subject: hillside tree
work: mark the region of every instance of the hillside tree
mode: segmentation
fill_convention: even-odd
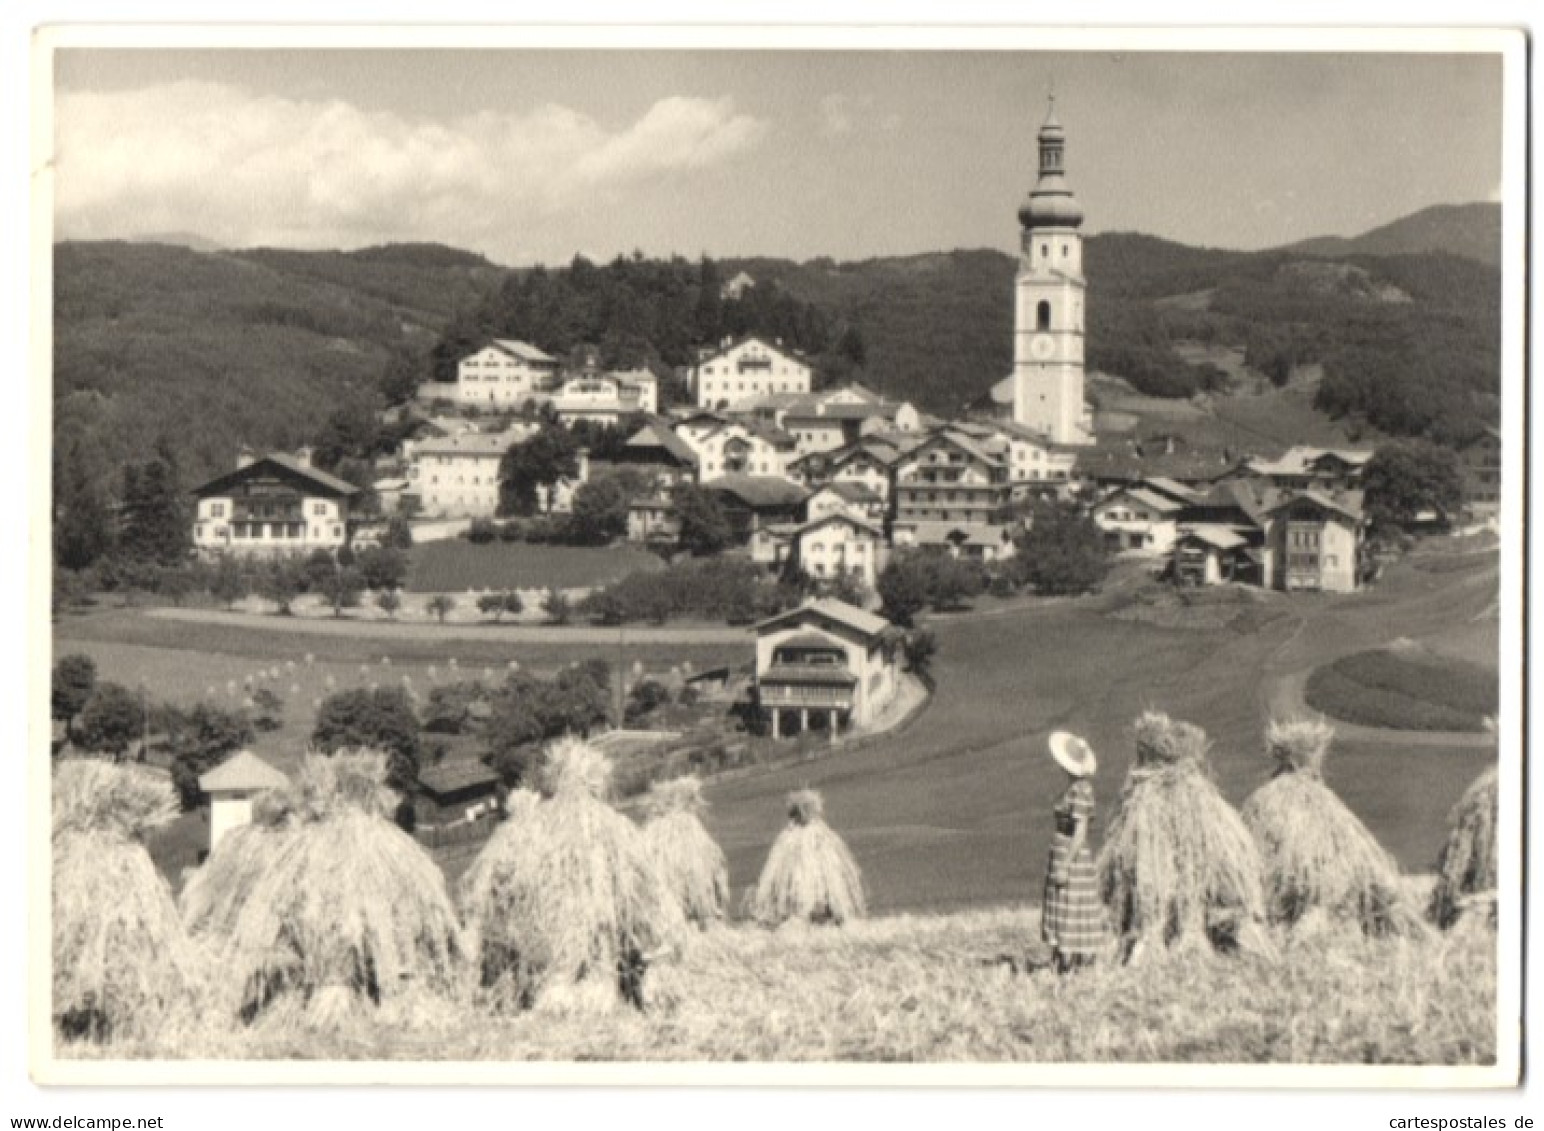
[[[95,662],[91,657],[77,652],[62,657],[55,663],[52,673],[51,700],[51,717],[70,727],[89,701],[96,687],[97,669]]]
[[[1425,511],[1447,517],[1456,512],[1462,500],[1463,486],[1458,456],[1450,449],[1422,438],[1387,442],[1378,448],[1363,470],[1364,503],[1367,513],[1375,524],[1403,525],[1413,521]]]
[[[1015,567],[1026,582],[1042,595],[1073,595],[1097,590],[1109,570],[1109,552],[1102,532],[1092,519],[1071,504],[1038,503],[1031,514],[1029,527],[1016,539],[1018,554]]]
[[[548,424],[526,440],[511,447],[501,461],[499,472],[500,498],[498,512],[501,517],[514,515],[529,516],[537,510],[540,489],[547,489],[550,498],[550,489],[563,480],[576,478],[579,472],[577,443],[569,432],[560,425]]]
[[[732,540],[732,531],[723,507],[714,493],[696,484],[682,483],[677,486],[672,495],[672,508],[680,525],[679,546],[697,556],[705,556],[718,553],[727,548]]]
[[[122,759],[133,742],[143,734],[146,720],[141,696],[121,685],[110,681],[100,681],[80,713],[77,731],[82,744],[89,750],[110,754],[116,759]]]

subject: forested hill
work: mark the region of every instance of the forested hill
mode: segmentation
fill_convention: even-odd
[[[405,245],[347,253],[282,251],[202,252],[179,246],[121,242],[66,242],[55,246],[54,394],[56,454],[86,465],[85,477],[110,485],[124,463],[142,458],[161,441],[177,455],[185,485],[229,467],[238,445],[293,446],[310,439],[330,412],[351,401],[375,402],[377,384],[394,350],[419,354],[431,347],[456,309],[477,304],[505,272],[480,256],[444,247]]]
[[[1327,413],[1362,417],[1384,432],[1460,440],[1496,417],[1499,382],[1499,277],[1496,270],[1473,259],[1438,253],[1333,259],[1282,251],[1249,253],[1195,248],[1142,235],[1114,233],[1093,236],[1085,242],[1089,367],[1125,378],[1140,391],[1160,396],[1185,396],[1226,386],[1224,373],[1183,362],[1174,344],[1195,341],[1245,346],[1250,366],[1281,384],[1301,365],[1323,365],[1317,403]],[[974,401],[1011,368],[1013,257],[994,251],[961,251],[850,263],[756,259],[726,261],[719,266],[725,275],[740,270],[833,313],[862,337],[866,383],[945,414]]]
[[[1465,257],[1494,266],[1499,265],[1501,249],[1501,205],[1481,202],[1461,205],[1441,205],[1427,208],[1352,238],[1320,237],[1292,244],[1282,250],[1297,254],[1341,257],[1351,255],[1396,255],[1438,252]]]

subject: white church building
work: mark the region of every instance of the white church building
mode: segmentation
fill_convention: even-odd
[[[1054,98],[1048,115],[1038,134],[1039,174],[1037,182],[1018,212],[1021,228],[1021,248],[1015,283],[1014,372],[993,390],[992,397],[1016,423],[1042,435],[1053,444],[1079,446],[1094,443],[1092,417],[1084,399],[1085,281],[1082,271],[1082,210],[1065,177],[1065,132],[1055,116]]]

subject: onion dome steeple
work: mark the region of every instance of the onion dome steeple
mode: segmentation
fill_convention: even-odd
[[[1084,214],[1066,181],[1064,174],[1065,133],[1055,114],[1055,98],[1052,94],[1047,117],[1038,133],[1039,175],[1036,185],[1018,211],[1020,222],[1025,229],[1057,227],[1076,228],[1083,222]]]

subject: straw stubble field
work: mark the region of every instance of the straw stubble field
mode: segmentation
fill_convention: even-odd
[[[265,1026],[245,1030],[199,1022],[167,1033],[158,1041],[70,1047],[65,1055],[280,1059],[896,1061],[1485,1064],[1495,1062],[1495,934],[1485,930],[1451,932],[1421,941],[1335,939],[1283,946],[1280,960],[1197,954],[1160,956],[1137,967],[1105,967],[1063,978],[1046,971],[1013,974],[1000,956],[1023,956],[1038,932],[1038,910],[1022,907],[940,916],[894,916],[832,928],[790,926],[776,931],[722,926],[690,939],[679,957],[660,963],[650,975],[650,1009],[605,1015],[547,1013],[492,1017],[467,1007],[386,1024],[362,1021],[324,1031]]]

